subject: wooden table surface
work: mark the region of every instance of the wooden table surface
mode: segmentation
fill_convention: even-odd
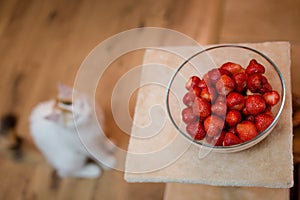
[[[250,1],[242,0],[134,0],[85,0],[76,0],[72,1],[64,0],[0,0],[0,68],[1,72],[0,87],[0,115],[11,112],[15,113],[20,117],[17,129],[18,134],[25,139],[26,146],[25,159],[17,162],[4,153],[0,155],[0,199],[131,199],[149,199],[154,200],[163,199],[165,184],[142,183],[136,184],[129,184],[124,181],[122,172],[114,171],[106,171],[101,178],[96,180],[60,179],[55,178],[52,169],[35,149],[29,134],[28,118],[32,109],[38,102],[53,98],[56,94],[56,85],[59,81],[72,85],[81,62],[96,45],[113,35],[132,28],[149,26],[169,28],[184,33],[202,44],[252,42],[277,41],[290,41],[292,49],[292,88],[294,93],[300,94],[300,67],[300,0],[254,0]],[[126,149],[129,137],[117,127],[113,119],[110,106],[110,98],[114,85],[125,72],[141,63],[143,53],[138,53],[122,57],[112,64],[108,70],[99,87],[102,91],[96,98],[105,111],[106,121],[106,130],[110,136],[117,140],[119,146]],[[300,154],[300,131],[295,129],[295,154]],[[134,96],[129,107],[131,115],[134,111]]]

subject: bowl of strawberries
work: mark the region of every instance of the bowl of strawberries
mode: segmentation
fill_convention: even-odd
[[[176,70],[170,81],[167,91],[166,106],[169,117],[175,128],[184,136],[193,143],[217,152],[235,152],[247,149],[258,143],[268,136],[276,125],[282,112],[285,100],[285,87],[283,78],[277,66],[271,59],[261,52],[255,49],[239,45],[221,45],[210,47],[195,54],[181,64]]]

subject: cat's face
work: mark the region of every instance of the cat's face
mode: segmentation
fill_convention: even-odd
[[[58,95],[57,97],[54,105],[51,114],[46,117],[46,119],[50,120],[62,126],[68,127],[71,128],[75,127],[75,122],[76,122],[78,126],[79,124],[84,122],[90,118],[91,116],[91,107],[88,101],[88,99],[83,97],[83,96],[74,99],[73,101],[72,97],[73,93],[73,89],[65,85],[59,83],[58,88]]]

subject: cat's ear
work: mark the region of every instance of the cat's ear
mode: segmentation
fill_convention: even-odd
[[[58,92],[58,99],[72,99],[73,90],[74,89],[64,84],[60,83],[59,82],[57,86]]]
[[[51,113],[45,116],[44,118],[50,121],[57,122],[59,121],[60,115],[60,114],[55,112],[51,112]]]

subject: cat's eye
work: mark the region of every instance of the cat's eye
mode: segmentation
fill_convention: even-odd
[[[61,101],[62,104],[67,105],[72,105],[72,102],[70,101]]]

